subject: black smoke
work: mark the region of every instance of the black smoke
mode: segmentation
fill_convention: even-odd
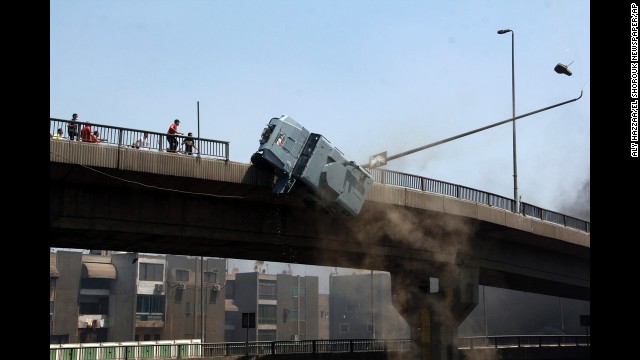
[[[574,196],[573,199],[567,199],[564,203],[560,205],[560,213],[561,213],[584,220],[590,221],[590,179],[586,179],[582,186]]]

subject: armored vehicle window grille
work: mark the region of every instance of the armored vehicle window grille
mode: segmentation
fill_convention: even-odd
[[[304,146],[304,149],[292,173],[293,176],[300,176],[306,167],[311,155],[312,155],[321,136],[317,134],[311,134],[308,138]]]

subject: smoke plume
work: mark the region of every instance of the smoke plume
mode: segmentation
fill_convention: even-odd
[[[560,212],[583,220],[590,221],[590,179],[586,179],[579,191],[575,195],[572,199],[566,199],[564,204],[560,205]]]

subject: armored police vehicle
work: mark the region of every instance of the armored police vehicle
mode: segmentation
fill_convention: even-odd
[[[282,194],[293,191],[299,194],[309,202],[320,206],[327,211],[334,214],[348,217],[358,215],[362,207],[373,180],[372,176],[363,168],[352,161],[348,161],[342,152],[336,148],[322,135],[310,132],[286,114],[280,117],[272,118],[262,132],[257,152],[252,155],[251,162],[260,169],[273,172],[277,179],[273,188],[274,193]]]

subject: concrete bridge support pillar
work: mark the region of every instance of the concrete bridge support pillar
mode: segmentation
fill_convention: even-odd
[[[478,285],[478,267],[461,267],[444,272],[445,275],[439,278],[439,288],[434,292],[430,292],[430,281],[428,273],[404,272],[395,272],[391,274],[393,298],[394,304],[410,326],[410,334],[413,346],[411,360],[459,360],[458,341],[458,327],[478,303],[479,290]]]

